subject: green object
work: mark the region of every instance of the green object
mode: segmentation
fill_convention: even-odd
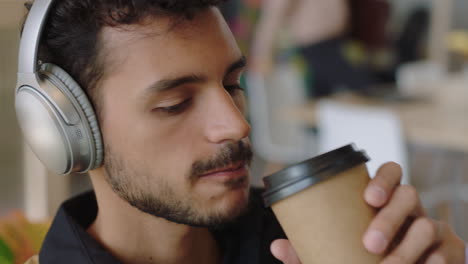
[[[1,238],[0,241],[0,264],[13,264],[14,262],[14,258],[13,254],[11,250],[7,245]]]
[[[7,259],[0,255],[0,264],[14,264],[13,262]]]

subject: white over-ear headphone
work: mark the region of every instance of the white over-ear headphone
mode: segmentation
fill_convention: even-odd
[[[103,159],[103,149],[100,130],[94,110],[86,95],[72,77],[59,67],[50,63],[39,63],[37,58],[39,43],[48,12],[52,4],[53,0],[36,0],[33,5],[27,18],[20,43],[19,51],[18,78],[15,102],[18,121],[26,140],[34,152],[47,168],[59,174],[68,174],[72,172],[78,172],[83,173],[100,166]]]

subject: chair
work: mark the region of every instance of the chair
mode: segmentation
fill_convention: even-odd
[[[407,151],[402,132],[400,121],[396,115],[389,110],[376,107],[360,106],[348,104],[327,100],[323,100],[318,103],[318,149],[320,153],[328,151],[350,143],[355,143],[358,148],[365,150],[371,160],[367,163],[369,174],[373,177],[379,167],[385,162],[392,161],[399,163],[403,169],[403,176],[402,183],[408,184],[410,180],[407,157]]]

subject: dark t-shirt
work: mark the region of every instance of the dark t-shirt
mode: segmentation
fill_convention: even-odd
[[[92,263],[106,264],[121,263],[87,233],[86,230],[96,218],[98,209],[94,192],[87,192],[63,203],[58,212],[45,239],[39,255],[40,264],[51,264],[60,263],[75,264]],[[212,231],[222,250],[223,256],[223,264],[262,264],[281,263],[272,256],[269,248],[272,241],[278,238],[285,238],[284,233],[270,209],[264,207],[260,195],[262,190],[253,188],[251,192],[251,197],[248,211],[233,223],[222,229]]]

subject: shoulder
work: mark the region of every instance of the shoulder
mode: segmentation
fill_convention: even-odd
[[[254,214],[255,215],[260,216],[263,218],[275,218],[271,210],[271,208],[265,206],[263,199],[262,192],[263,194],[264,189],[259,187],[251,187],[250,189],[249,208],[249,212]]]
[[[265,207],[262,194],[265,189],[259,188],[251,188],[250,208],[247,219],[244,219],[245,226],[249,226],[251,228],[250,233],[256,235],[259,240],[259,263],[266,263],[270,264],[275,263],[281,263],[271,254],[270,249],[271,243],[275,240],[281,238],[286,238],[285,234],[273,212],[270,207]]]
[[[23,264],[39,264],[39,260],[38,255],[36,255],[32,257]]]

